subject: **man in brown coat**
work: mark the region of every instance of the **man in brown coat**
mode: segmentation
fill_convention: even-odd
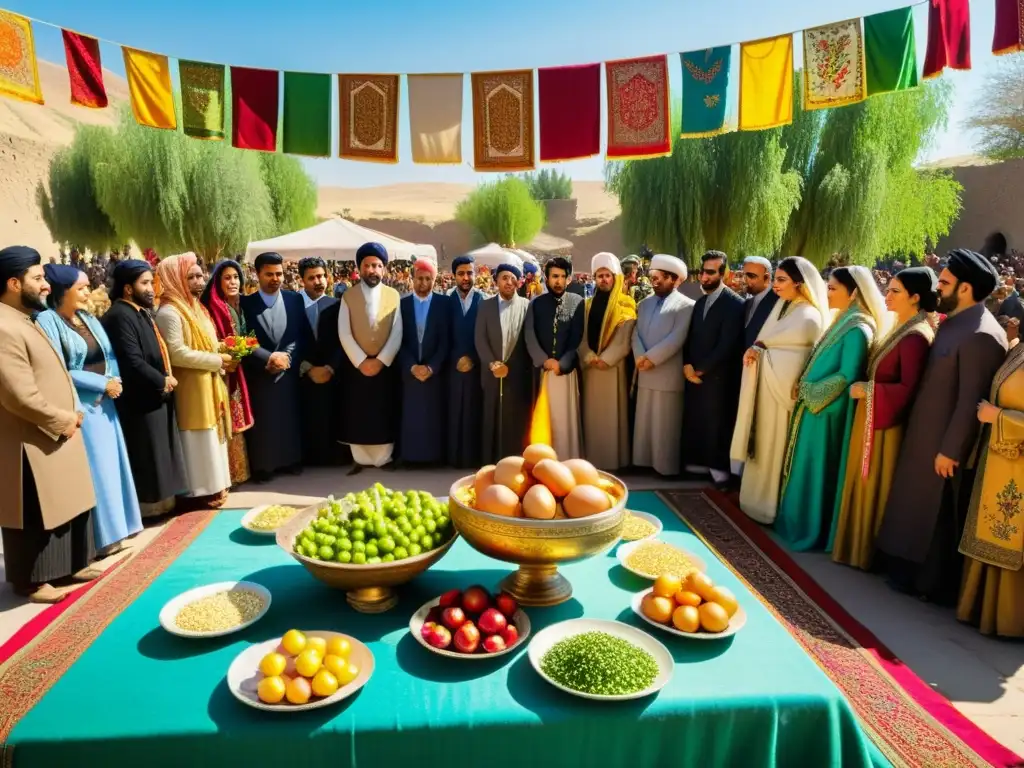
[[[51,289],[45,281],[39,253],[27,247],[15,246],[0,250],[0,385],[0,517],[6,577],[18,593],[36,602],[56,602],[67,594],[47,582],[73,575],[86,579],[94,574],[85,570],[95,555],[91,511],[96,503],[84,442],[78,431],[82,421],[74,387],[61,358],[32,320],[32,313],[45,309],[45,298]]]

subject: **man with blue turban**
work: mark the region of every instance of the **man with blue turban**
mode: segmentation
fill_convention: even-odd
[[[447,391],[448,425],[447,458],[450,465],[458,468],[477,469],[483,464],[480,448],[481,439],[480,418],[482,403],[480,372],[480,360],[475,348],[474,337],[479,308],[485,296],[475,285],[475,264],[472,256],[464,255],[456,258],[452,263],[455,285],[448,297],[448,307],[450,342],[449,349]]]

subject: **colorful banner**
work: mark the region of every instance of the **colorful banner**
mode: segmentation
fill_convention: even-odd
[[[993,55],[1003,55],[1024,50],[1024,2],[1020,0],[995,0],[995,26],[992,49]]]
[[[938,76],[946,68],[957,70],[967,70],[971,69],[969,0],[932,0],[929,4],[928,35],[926,52],[922,75],[925,80]]]
[[[610,158],[623,159],[655,157],[671,154],[669,88],[666,55],[635,59],[606,62],[606,80],[608,95],[608,134],[606,155]]]
[[[600,153],[601,108],[600,63],[586,65],[538,69],[538,101],[540,129],[540,160],[552,162],[590,157]]]
[[[284,72],[283,138],[282,147],[284,153],[316,157],[331,157],[331,96],[332,76],[327,74]]]
[[[31,22],[26,18],[16,14],[0,10],[0,95],[38,104],[44,104],[39,81]]]
[[[863,101],[866,97],[863,42],[861,34],[861,20],[858,18],[805,30],[803,34],[804,51],[803,96],[803,108],[809,110],[845,106]]]
[[[533,70],[472,73],[474,141],[474,168],[478,171],[525,171],[534,169]]]
[[[86,36],[67,30],[62,30],[62,35],[70,84],[71,104],[90,108],[105,108],[108,104],[103,78],[99,41],[95,38]]]
[[[400,75],[383,74],[338,74],[340,117],[339,127],[340,133],[339,156],[348,159],[387,163],[398,163],[397,131],[400,81]]]
[[[181,60],[179,64],[179,79],[181,95],[183,132],[194,138],[210,140],[223,140],[225,136],[225,69],[224,65]]]
[[[460,74],[407,75],[411,145],[413,162],[419,164],[462,164],[462,133],[464,76]]]
[[[681,138],[701,138],[722,134],[725,130],[728,86],[732,47],[728,45],[680,54],[682,69],[682,109]]]
[[[145,126],[163,129],[173,129],[177,127],[172,90],[168,57],[159,54],[123,47],[122,49],[133,114],[138,124]]]
[[[741,44],[739,130],[761,130],[791,124],[793,116],[793,40],[791,34]]]
[[[276,151],[276,140],[278,117],[279,71],[237,67],[232,66],[231,71],[233,147],[271,152]]]
[[[864,18],[864,30],[867,86],[869,96],[917,87],[918,81],[916,49],[912,7],[906,7],[872,15]]]

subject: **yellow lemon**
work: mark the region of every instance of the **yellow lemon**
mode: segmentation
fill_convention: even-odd
[[[312,681],[312,691],[314,695],[322,697],[329,696],[337,692],[339,685],[337,678],[331,672],[326,669],[320,669],[316,674]]]
[[[294,629],[286,632],[282,639],[281,644],[287,653],[293,655],[297,655],[303,651],[306,646],[307,642],[305,635],[299,630]]]
[[[317,637],[307,636],[305,650],[315,650],[322,659],[326,654],[326,648],[327,644],[325,638]]]
[[[260,663],[259,668],[262,673],[268,677],[278,676],[284,673],[287,665],[287,658],[278,652],[272,652],[264,656]]]
[[[336,676],[338,681],[341,685],[346,685],[354,681],[359,674],[360,670],[356,664],[352,663],[347,663],[339,672]]]
[[[348,639],[341,637],[333,637],[327,641],[326,650],[326,655],[332,655],[344,659],[348,658],[352,650],[351,645]]]
[[[276,704],[281,702],[285,695],[286,691],[286,685],[282,677],[274,675],[263,678],[258,684],[257,689],[258,697],[262,702],[270,704]]]
[[[319,654],[313,649],[306,649],[297,656],[295,663],[296,670],[301,676],[309,678],[313,677],[322,666],[322,660]]]
[[[310,682],[303,677],[296,677],[286,682],[286,696],[289,703],[294,704],[304,704],[308,702],[312,692]]]
[[[340,671],[346,667],[348,662],[340,656],[329,654],[323,658],[322,667],[327,670],[336,677],[338,677],[343,673]]]

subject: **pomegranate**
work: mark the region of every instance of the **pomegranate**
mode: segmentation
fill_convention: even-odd
[[[517,627],[510,622],[502,632],[501,635],[506,647],[510,647],[519,641],[519,635]]]
[[[460,606],[460,602],[462,594],[460,590],[456,589],[453,589],[446,592],[440,596],[438,606],[442,609]]]
[[[506,627],[508,622],[503,614],[497,608],[487,608],[480,616],[477,623],[481,632],[487,635],[499,635]]]
[[[421,630],[421,635],[424,639],[428,639],[438,625],[432,621],[427,621],[422,624]]]
[[[495,653],[506,649],[506,644],[502,636],[495,634],[486,637],[483,642],[483,647],[486,653]]]
[[[488,608],[490,601],[488,591],[481,586],[475,585],[465,590],[462,596],[462,607],[468,614],[478,615]]]
[[[457,650],[463,653],[474,653],[478,649],[481,637],[478,628],[471,622],[466,620],[456,631],[454,637],[454,644]]]
[[[512,619],[518,607],[516,600],[510,594],[503,592],[496,597],[495,604],[497,608],[508,620]]]
[[[447,628],[441,625],[434,625],[433,631],[429,636],[425,638],[430,645],[436,648],[445,649],[451,645],[452,641],[452,634]]]
[[[464,611],[458,607],[451,607],[444,609],[442,616],[444,625],[452,630],[456,630],[467,621]]]

